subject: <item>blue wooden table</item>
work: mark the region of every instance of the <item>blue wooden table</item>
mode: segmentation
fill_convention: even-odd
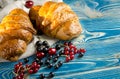
[[[68,63],[64,63],[59,69],[54,71],[55,75],[54,79],[120,79],[120,0],[63,0],[66,4],[70,5],[72,9],[76,12],[79,17],[81,23],[83,28],[83,32],[78,38],[71,40],[78,48],[82,48],[81,47],[86,49],[86,51],[85,55],[81,58],[76,58]],[[0,63],[0,79],[12,79],[13,75],[12,71],[14,66],[14,64],[18,63],[19,61],[23,61],[22,59],[16,62],[6,62]],[[26,78],[31,79],[39,79],[38,77],[40,73],[43,73],[48,74],[53,69],[48,69],[45,67],[41,67],[38,73],[30,75]],[[34,55],[29,57],[29,58],[31,62],[34,57]],[[64,41],[59,41],[56,43],[60,43]],[[58,60],[63,60],[62,58]]]

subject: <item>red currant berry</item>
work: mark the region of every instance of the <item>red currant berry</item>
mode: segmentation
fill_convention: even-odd
[[[73,45],[69,45],[69,47],[71,50],[76,48],[77,47]]]
[[[28,68],[31,66],[27,64],[26,63],[25,67]]]
[[[17,79],[17,77],[13,77],[13,79]]]
[[[34,2],[30,0],[29,0],[25,2],[25,7],[30,8],[33,6]]]
[[[69,49],[69,47],[65,47],[64,50],[64,51],[68,51]]]
[[[24,68],[25,67],[21,66],[19,72],[19,73],[23,73],[24,72]]]
[[[36,67],[37,68],[39,69],[40,67],[39,63]]]
[[[37,64],[38,66],[37,62],[33,62],[31,66],[31,68],[34,68],[32,69],[36,68]]]
[[[18,70],[14,69],[14,73],[17,73]]]
[[[45,54],[42,52],[38,52],[37,54],[37,58],[41,58],[40,59],[44,57]]]
[[[64,51],[65,56],[66,55],[69,55],[69,51]]]
[[[81,53],[85,53],[87,51],[85,49],[81,48],[80,48],[79,52]]]
[[[19,76],[15,77],[18,79],[22,79],[23,78]]]
[[[70,59],[73,60],[74,59],[74,55],[70,55]]]
[[[66,42],[63,43],[65,44],[63,45],[68,46],[68,43]]]
[[[69,62],[70,61],[70,57],[68,56],[66,56],[66,62]]]
[[[39,71],[38,70],[40,69],[36,68],[32,71],[35,73]]]
[[[18,63],[20,67],[23,63],[21,62],[20,62]]]
[[[74,52],[72,51],[71,50],[69,54],[71,55],[74,55]]]
[[[20,65],[18,64],[17,63],[14,67],[15,69],[19,69]]]
[[[73,45],[72,42],[68,42],[68,46]]]
[[[77,49],[74,49],[74,54],[75,54],[79,51]]]
[[[24,73],[20,73],[20,77],[24,77]]]
[[[28,72],[29,74],[33,74],[33,70],[31,69],[29,69]]]
[[[52,55],[56,54],[56,49],[54,48],[49,48],[48,53],[50,54],[48,55]]]

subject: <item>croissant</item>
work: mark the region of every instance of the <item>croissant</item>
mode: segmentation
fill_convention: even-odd
[[[36,34],[36,30],[34,29],[32,24],[27,13],[24,10],[17,8],[15,9],[14,9],[7,15],[2,19],[0,26],[0,57],[5,59],[7,60],[14,61],[18,60],[18,59],[26,50],[27,44],[28,44],[32,41],[34,33],[35,34]]]
[[[39,6],[34,6],[30,9],[29,13],[30,19],[35,21],[36,23],[36,25],[37,29],[41,30],[43,33],[54,38],[60,39],[63,40],[69,40],[74,38],[78,36],[80,36],[78,35],[82,32],[82,28],[79,22],[78,16],[76,15],[68,5],[62,2],[57,2],[59,3],[55,2],[49,1],[44,4],[45,5]]]

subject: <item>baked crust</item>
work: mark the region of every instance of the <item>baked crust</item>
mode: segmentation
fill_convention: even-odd
[[[34,17],[37,19],[33,19],[36,21],[36,25],[39,30],[42,30],[43,33],[51,37],[60,39],[61,40],[69,40],[74,38],[78,36],[79,36],[82,31],[82,28],[80,22],[79,24],[79,19],[77,15],[72,10],[68,5],[62,2],[55,2],[49,1],[47,2],[39,8],[39,10],[34,11],[30,10],[29,14],[33,14],[34,15],[30,15],[32,21],[32,17]],[[37,6],[32,6],[35,7]],[[38,16],[33,16],[36,15]]]
[[[0,57],[1,57],[7,60],[13,61],[17,61],[22,54],[26,51],[27,44],[29,44],[33,38],[33,34],[36,34],[36,30],[34,29],[32,24],[29,18],[27,13],[24,10],[17,8],[15,9],[14,9],[7,15],[2,19],[0,26]]]

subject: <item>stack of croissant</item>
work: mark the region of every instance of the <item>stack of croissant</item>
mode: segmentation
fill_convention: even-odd
[[[74,38],[80,35],[80,34],[82,30],[81,26],[79,22],[78,16],[74,13],[68,5],[62,2],[55,2],[49,1],[44,4],[45,5],[39,6],[41,5],[33,6],[30,10],[29,15],[31,20],[35,22],[36,22],[36,28],[41,31],[45,34],[51,37],[63,40],[69,40]]]
[[[0,57],[1,57],[7,60],[14,61],[18,60],[18,59],[26,50],[27,44],[28,44],[32,41],[33,35],[34,34],[36,34],[36,30],[33,27],[32,23],[31,23],[27,13],[21,9],[17,8],[15,9],[14,9],[7,15],[2,19],[0,26]]]
[[[24,11],[22,9],[18,9],[18,8],[11,11],[8,15],[3,18],[1,23],[0,26],[0,57],[1,57],[7,60],[14,61],[18,60],[21,55],[26,51],[27,44],[29,44],[32,40],[34,34],[36,34],[36,31],[41,31],[45,34],[51,37],[56,38],[62,40],[69,40],[74,38],[78,36],[81,32],[82,31],[81,26],[79,22],[79,20],[77,16],[71,9],[68,5],[62,2],[55,2],[49,1],[47,2],[42,6],[40,5],[34,6],[30,9],[29,14],[29,15]],[[35,25],[36,30],[33,27],[31,21],[35,21]]]

